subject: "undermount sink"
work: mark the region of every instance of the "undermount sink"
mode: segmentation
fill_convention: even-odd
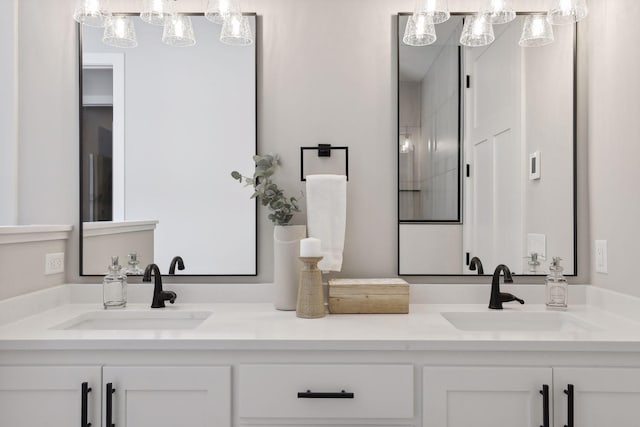
[[[524,312],[497,311],[493,312],[445,312],[440,314],[458,330],[467,331],[556,331],[561,332],[599,330],[596,326],[583,321],[569,314],[561,312]]]
[[[85,313],[61,324],[51,329],[64,330],[179,330],[194,329],[210,316],[212,312],[206,311],[134,311],[125,310],[121,311],[96,311]]]

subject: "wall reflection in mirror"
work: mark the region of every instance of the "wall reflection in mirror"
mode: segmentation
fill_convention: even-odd
[[[498,264],[506,264],[517,274],[546,274],[553,256],[564,258],[565,272],[570,275],[576,274],[575,241],[575,115],[574,96],[575,26],[554,27],[556,42],[542,47],[520,47],[519,42],[525,17],[519,16],[509,24],[494,25],[495,41],[484,47],[463,47],[459,42],[465,16],[456,14],[447,22],[436,25],[437,41],[429,46],[408,46],[401,41],[409,15],[400,14],[398,23],[399,57],[398,139],[399,271],[400,275],[462,275],[479,273],[471,259],[479,259],[486,274],[490,274]]]
[[[191,16],[198,43],[190,47],[172,47],[162,43],[162,27],[148,25],[138,17],[132,17],[137,33],[138,47],[131,49],[112,47],[102,43],[104,29],[80,26],[82,55],[81,156],[82,274],[105,274],[111,255],[119,255],[121,264],[126,266],[128,254],[135,252],[141,264],[157,263],[165,275],[174,256],[182,256],[186,269],[179,274],[204,275],[256,275],[256,203],[249,199],[250,190],[240,192],[230,174],[232,169],[251,170],[256,147],[256,46],[230,46],[219,42],[221,27],[208,21],[202,16]],[[252,30],[255,34],[255,16],[250,16]]]

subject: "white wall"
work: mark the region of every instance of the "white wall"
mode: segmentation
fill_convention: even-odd
[[[18,0],[0,0],[0,225],[14,225],[18,223],[18,95],[17,87],[18,79],[17,67],[18,29],[17,15],[18,11]]]
[[[640,199],[638,187],[640,180],[640,168],[637,163],[640,158],[640,58],[638,54],[640,3],[636,0],[591,0],[590,7],[588,43],[589,43],[588,61],[589,168],[588,178],[590,191],[591,240],[608,240],[608,274],[596,273],[593,253],[591,263],[591,278],[595,285],[640,296],[640,286],[637,275],[640,235]]]
[[[65,272],[51,275],[44,275],[46,254],[64,252],[66,244],[64,239],[56,240],[36,241],[24,243],[0,244],[0,269],[3,273],[0,279],[0,300],[43,289],[65,283]]]
[[[284,164],[277,178],[292,195],[304,187],[299,181],[299,146],[328,142],[350,146],[349,202],[343,276],[395,276],[397,260],[396,120],[397,114],[395,31],[392,16],[399,11],[411,11],[413,0],[245,0],[245,8],[262,16],[261,51],[259,62],[259,148],[261,152],[273,151],[281,154]],[[75,26],[72,19],[73,1],[44,2],[37,0],[20,0],[21,68],[21,128],[22,165],[28,166],[28,172],[21,173],[21,209],[27,220],[56,221],[78,224],[78,95]],[[272,277],[272,228],[262,208],[259,213],[259,282],[269,282]],[[78,281],[77,235],[72,235],[67,252],[68,281]],[[452,10],[474,10],[479,2],[470,0],[450,0]],[[520,10],[542,10],[547,6],[544,0],[522,1],[517,2]],[[198,11],[203,7],[200,1],[185,1],[184,10]],[[124,11],[128,2],[113,2]],[[295,222],[305,223],[303,214]],[[48,78],[41,78],[44,69]]]

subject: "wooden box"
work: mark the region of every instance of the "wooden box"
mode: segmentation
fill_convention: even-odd
[[[401,279],[330,279],[328,283],[328,298],[329,312],[335,314],[369,314],[386,313],[405,314],[409,312],[409,284]]]

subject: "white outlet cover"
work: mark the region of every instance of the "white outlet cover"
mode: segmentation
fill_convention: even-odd
[[[65,265],[64,256],[64,251],[59,253],[52,253],[46,254],[45,265],[45,275],[50,275],[64,273],[64,263]]]
[[[608,273],[607,246],[607,240],[595,240],[595,268],[597,273],[601,273],[606,274]]]

